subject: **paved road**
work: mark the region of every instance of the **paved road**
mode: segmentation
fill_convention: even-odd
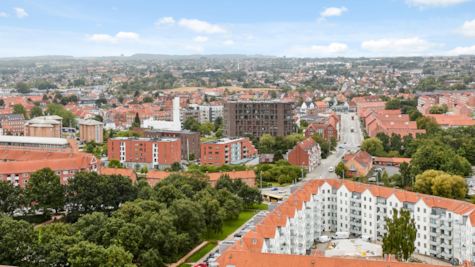
[[[338,142],[337,149],[326,159],[322,160],[321,165],[316,168],[311,172],[307,174],[307,176],[304,180],[314,179],[337,178],[337,175],[333,172],[328,171],[329,167],[334,167],[340,162],[342,158],[348,150],[358,150],[361,143],[364,140],[362,132],[360,128],[360,123],[358,118],[355,113],[351,113],[341,113],[341,123],[340,130],[341,140],[342,141]],[[290,186],[285,186],[283,187],[277,187],[281,190],[286,191],[285,193],[280,193],[283,195],[290,194]],[[261,192],[271,192],[271,188],[264,188]],[[351,132],[351,128],[352,126],[355,132]],[[354,120],[350,119],[354,115]],[[296,183],[301,184],[302,182]]]

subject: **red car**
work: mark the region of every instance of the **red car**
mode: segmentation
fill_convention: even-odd
[[[209,266],[205,263],[200,263],[194,266],[195,267],[205,267]]]

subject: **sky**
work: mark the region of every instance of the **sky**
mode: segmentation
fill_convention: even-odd
[[[176,1],[116,1],[18,0],[0,0],[0,57],[11,57],[53,55],[65,55],[81,57],[92,56],[128,56],[138,53],[186,55],[195,54],[227,54],[268,55],[294,57],[362,57],[421,56],[451,56],[463,54],[475,54],[475,0],[383,0],[283,1],[277,0],[241,1],[190,1],[186,0]]]

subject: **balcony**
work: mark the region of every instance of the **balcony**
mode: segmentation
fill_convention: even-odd
[[[362,203],[361,202],[361,198],[350,198],[350,202]]]
[[[377,214],[377,215],[385,217],[387,216],[387,213],[382,211],[378,211]]]
[[[443,234],[442,233],[441,238],[449,240],[452,240],[454,238],[452,236],[448,236],[448,235]]]
[[[332,220],[337,220],[337,216],[333,216],[333,215],[329,218]]]
[[[358,226],[361,227],[361,221],[357,222],[359,221],[350,221],[349,224],[354,226]]]
[[[332,201],[332,199],[329,203],[331,204],[329,205],[333,205],[336,206],[337,204],[337,202],[336,201]]]
[[[439,254],[439,251],[435,250],[429,249],[429,253],[437,255]]]
[[[429,240],[429,244],[431,245],[438,246],[441,244],[438,242],[433,240]]]
[[[381,220],[377,222],[378,224],[382,225],[386,225],[387,224],[386,221],[381,221]]]
[[[229,155],[229,153],[225,153],[225,156],[228,157]]]
[[[245,147],[244,146],[243,151],[247,151],[247,147]]]
[[[378,231],[381,233],[386,234],[384,233],[388,233],[386,232],[388,231],[383,228],[378,227],[377,230]]]
[[[443,243],[440,245],[444,248],[451,249],[453,248],[453,245],[452,244]]]
[[[350,229],[349,232],[352,233],[356,235],[361,235],[362,234],[361,230],[354,229]]]
[[[440,253],[442,254],[441,255],[446,258],[452,258],[452,255],[454,254],[450,254],[445,251],[444,251]]]
[[[350,212],[349,217],[358,218],[356,219],[361,219],[362,218],[361,214],[355,214],[351,213]]]
[[[440,219],[445,221],[448,222],[452,222],[453,220],[453,218],[450,218],[445,216],[441,216]]]
[[[225,147],[225,151],[228,151],[229,149],[229,147]]]
[[[451,231],[452,231],[452,226],[445,225],[441,225],[441,227],[440,228],[444,230]]]
[[[435,214],[431,214],[428,216],[432,219],[437,219],[441,216],[436,214]]]
[[[362,210],[361,207],[355,206],[350,206],[349,208],[350,210],[354,210],[361,211]]]
[[[386,208],[386,203],[379,203],[379,202],[375,205],[379,208]]]
[[[434,232],[430,231],[429,234],[430,236],[437,237],[439,236],[439,233],[438,232]]]
[[[434,228],[438,228],[439,227],[437,223],[435,223],[429,222],[429,226]]]
[[[383,238],[379,236],[377,238],[378,241],[382,242]]]
[[[287,237],[286,239],[286,236],[281,234],[279,238],[280,241],[282,242],[286,241]]]

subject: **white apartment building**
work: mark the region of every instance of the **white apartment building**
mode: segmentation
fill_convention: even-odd
[[[234,246],[235,250],[287,254],[306,254],[310,247],[323,231],[347,231],[356,235],[366,235],[381,241],[384,234],[385,218],[393,216],[393,208],[398,209],[402,208],[409,209],[415,221],[417,232],[415,243],[416,252],[441,258],[448,259],[454,258],[461,262],[467,261],[475,262],[475,205],[467,202],[427,195],[396,189],[383,187],[336,179],[317,179],[308,181],[293,193],[260,222],[239,241]]]
[[[204,123],[207,121],[214,122],[217,117],[223,117],[223,105],[199,105],[198,108],[200,112],[200,123]]]

